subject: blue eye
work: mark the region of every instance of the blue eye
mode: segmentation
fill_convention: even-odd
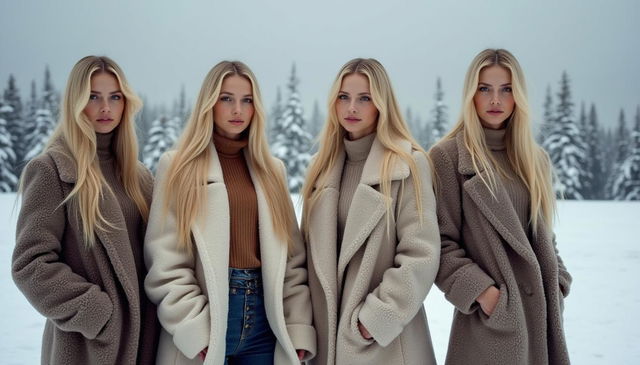
[[[489,90],[489,88],[485,86],[480,86],[478,89],[478,91],[483,92],[488,92]]]
[[[111,96],[111,99],[114,100],[121,100],[122,98],[122,96],[118,94],[115,94]]]
[[[360,101],[366,102],[371,101],[371,98],[368,96],[361,96],[360,99]]]
[[[505,92],[511,93],[512,92],[512,88],[510,87],[504,87],[503,90]]]
[[[344,94],[339,94],[338,96],[338,100],[348,100],[349,96],[348,98],[348,95]]]
[[[245,98],[244,97],[243,102],[248,103],[253,103],[253,99],[251,98]]]
[[[232,97],[226,96],[221,96],[220,99],[220,101],[225,101],[225,102],[233,100],[230,98]]]
[[[98,96],[95,94],[90,94],[90,95],[89,99],[92,100],[97,100]]]

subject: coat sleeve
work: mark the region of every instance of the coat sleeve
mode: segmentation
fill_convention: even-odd
[[[555,233],[552,240],[555,252],[557,259],[558,264],[559,284],[561,292],[563,297],[567,297],[570,291],[572,281],[572,277],[569,273],[560,256],[557,247]]]
[[[290,207],[289,211],[290,215],[290,219],[294,222],[291,234],[292,242],[289,247],[289,251],[285,274],[283,294],[283,301],[285,321],[287,325],[287,331],[296,350],[307,350],[307,356],[302,360],[307,361],[316,355],[316,331],[312,324],[312,310],[306,265],[306,249],[298,228],[293,205],[289,200]],[[283,174],[286,182],[286,171],[284,165],[280,162]]]
[[[68,332],[78,332],[88,339],[94,339],[106,325],[113,311],[113,306],[108,294],[97,285],[88,281],[82,276],[72,271],[61,256],[63,235],[67,221],[65,210],[65,205],[61,205],[64,195],[60,179],[49,156],[43,155],[29,162],[25,169],[22,178],[24,182],[22,205],[18,219],[16,233],[16,244],[12,259],[12,276],[17,286],[39,313],[53,322],[60,330]]]
[[[195,255],[178,247],[178,239],[175,212],[172,206],[164,215],[164,185],[170,160],[166,153],[160,158],[144,245],[144,257],[148,272],[145,281],[145,290],[150,300],[157,305],[157,312],[159,321],[163,328],[171,335],[176,346],[186,357],[193,359],[197,354],[208,346],[210,337],[210,320],[209,303],[200,286],[195,274]]]
[[[387,346],[398,336],[423,306],[424,301],[434,281],[438,270],[440,251],[440,243],[435,209],[436,205],[432,185],[431,172],[426,157],[423,153],[414,153],[420,179],[421,202],[423,215],[422,222],[417,212],[417,204],[414,192],[415,179],[411,175],[405,180],[403,193],[399,195],[396,212],[396,232],[397,242],[394,266],[385,271],[381,282],[372,292],[368,294],[357,315],[359,320],[381,346]]]
[[[457,168],[452,162],[448,154],[437,145],[431,150],[430,154],[438,184],[436,189],[437,195],[437,207],[441,244],[440,267],[436,280],[436,285],[445,293],[445,297],[459,310],[463,313],[468,314],[478,309],[479,306],[475,299],[485,290],[496,282],[479,266],[469,257],[465,251],[461,230],[463,218],[462,214],[461,193],[462,182],[457,178]]]

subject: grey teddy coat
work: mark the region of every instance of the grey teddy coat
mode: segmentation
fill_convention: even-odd
[[[482,181],[480,175],[488,179],[485,171],[476,172],[473,168],[470,155],[463,142],[463,132],[459,132],[455,139],[445,140],[431,149],[430,154],[439,183],[437,188],[438,215],[442,245],[440,269],[435,282],[455,308],[446,364],[568,364],[569,360],[563,328],[563,301],[569,291],[571,278],[557,252],[554,234],[542,221],[530,241],[523,229],[502,182],[497,178],[496,200]],[[475,299],[492,284],[500,289],[499,301],[491,316],[486,316]]]
[[[95,245],[88,250],[85,246],[80,223],[73,210],[66,203],[59,206],[74,186],[77,172],[65,146],[58,140],[49,151],[32,160],[25,168],[22,208],[18,219],[16,245],[13,255],[12,275],[16,284],[36,310],[46,317],[41,360],[43,364],[150,364],[154,361],[159,328],[155,308],[141,291],[127,230],[98,231]],[[100,203],[100,210],[106,219],[117,227],[126,227],[120,205],[112,194],[106,193]],[[143,193],[150,202],[153,179],[147,169],[140,165],[144,180]],[[141,305],[145,306],[145,317],[141,318]],[[145,226],[140,226],[141,245]],[[137,359],[139,349],[142,357]]]

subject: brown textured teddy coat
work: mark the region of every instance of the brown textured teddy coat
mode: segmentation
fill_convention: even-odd
[[[42,364],[152,364],[155,358],[158,328],[155,308],[141,292],[128,233],[124,230],[98,231],[95,245],[88,250],[85,246],[79,220],[69,204],[61,204],[74,186],[77,172],[66,146],[58,140],[49,151],[32,160],[25,168],[22,207],[18,220],[15,249],[13,255],[12,273],[14,281],[33,306],[47,319],[43,336]],[[99,208],[105,219],[118,227],[127,227],[118,202],[113,194],[105,193]],[[153,180],[147,169],[139,166],[143,173],[145,199],[150,200]],[[142,245],[145,228],[143,224],[138,235]],[[141,319],[141,306],[145,306],[144,315]]]
[[[481,179],[481,174],[487,179],[486,171],[476,172],[473,168],[470,154],[464,146],[462,131],[453,139],[447,140],[433,147],[430,154],[439,184],[437,189],[438,215],[442,245],[440,268],[436,283],[456,309],[452,325],[446,364],[568,364],[569,360],[563,329],[563,300],[569,291],[571,278],[557,253],[554,237],[550,228],[539,222],[536,234],[528,238],[512,205],[502,182],[498,179],[494,198]],[[500,289],[499,301],[491,316],[486,316],[475,299],[492,284]]]
[[[402,140],[400,146],[404,151],[413,154],[421,182],[423,221],[419,219],[414,191],[415,179],[406,163],[398,159],[391,169],[392,214],[388,217],[390,230],[387,232],[387,210],[384,196],[380,191],[380,167],[383,160],[384,148],[376,136],[366,161],[359,184],[354,194],[349,210],[340,251],[337,250],[337,223],[340,181],[346,152],[341,152],[325,186],[318,186],[320,197],[309,213],[307,246],[309,277],[315,325],[318,333],[318,354],[311,364],[326,365],[419,365],[436,364],[423,303],[435,278],[439,263],[440,245],[430,169],[426,156],[420,152],[412,151],[410,142]],[[357,328],[358,320],[368,329],[374,340],[364,339]]]

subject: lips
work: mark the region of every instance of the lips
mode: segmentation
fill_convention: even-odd
[[[109,118],[102,118],[95,120],[99,123],[108,123],[113,122],[113,119]]]
[[[502,110],[490,110],[486,112],[491,115],[499,115],[505,112],[501,111]]]
[[[244,123],[244,122],[245,121],[237,119],[239,120],[229,120],[229,124],[230,123],[234,125],[240,125]]]
[[[344,120],[351,123],[355,123],[361,121],[361,119],[354,117],[348,117],[344,118]]]

